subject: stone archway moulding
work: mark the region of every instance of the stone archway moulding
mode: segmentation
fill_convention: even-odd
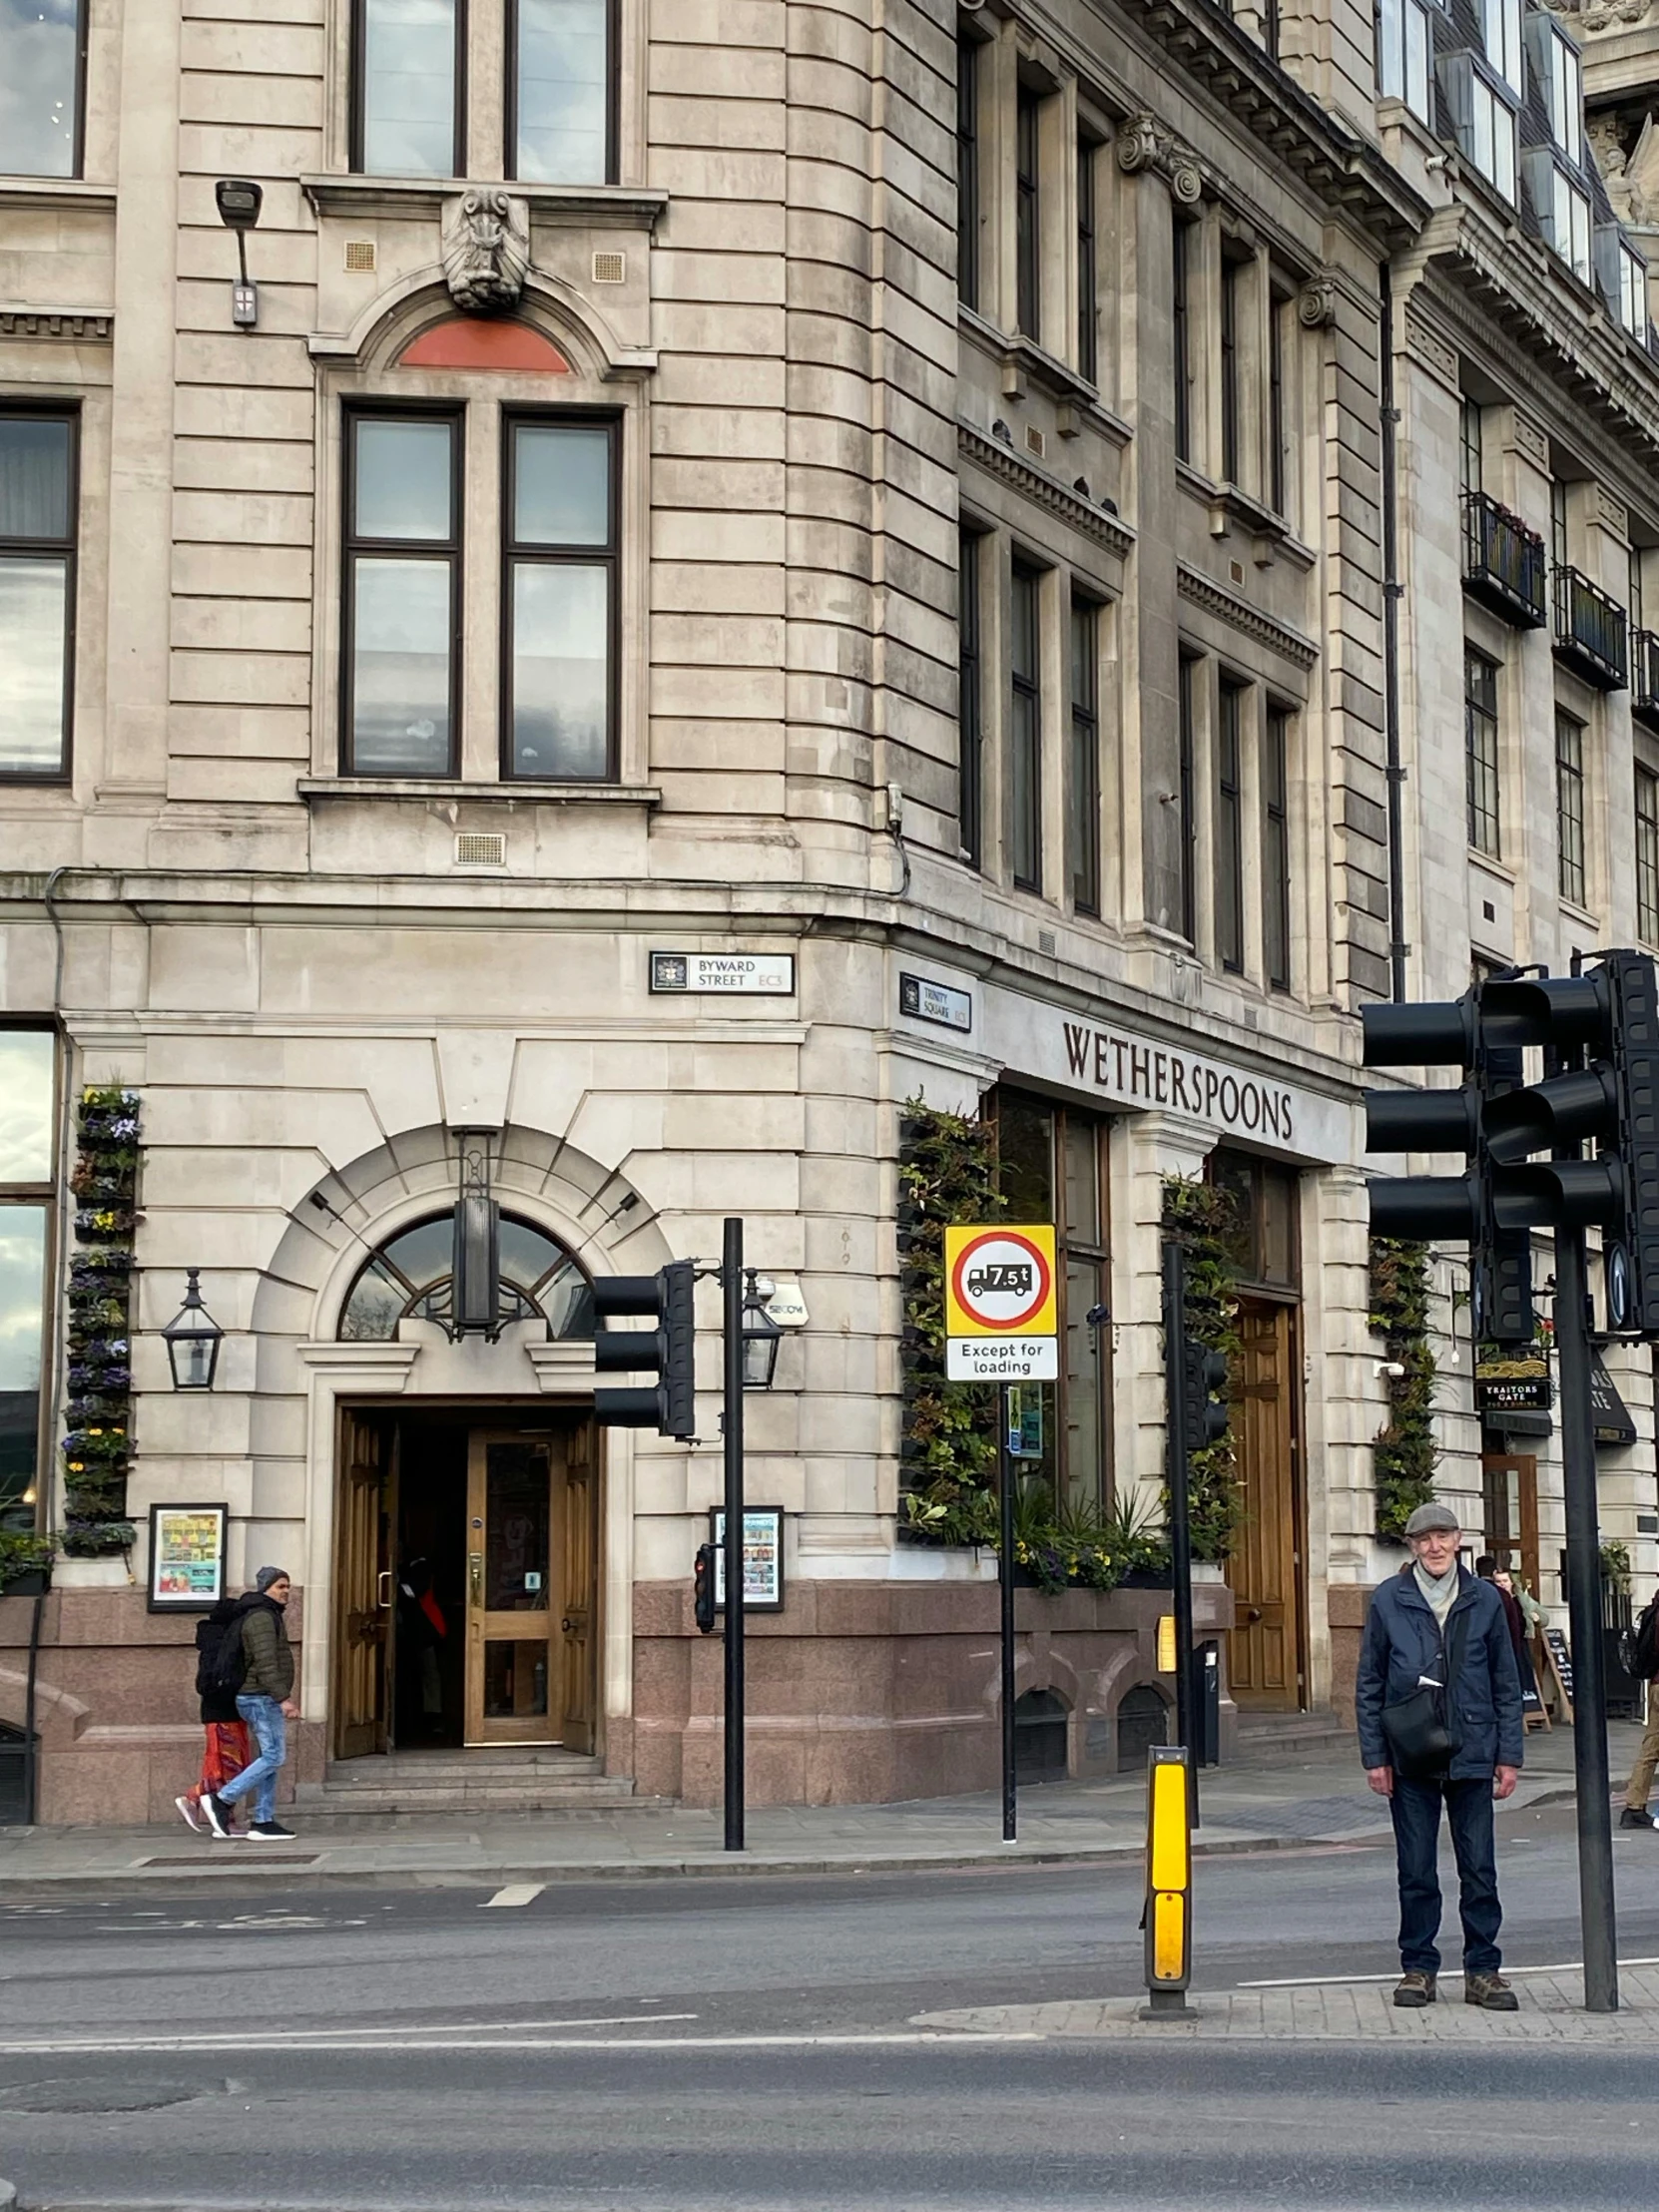
[[[537,1392],[580,1397],[594,1385],[591,1356],[584,1346],[527,1342],[527,1333],[508,1330],[499,1346],[451,1345],[433,1328],[409,1342],[339,1342],[335,1334],[345,1298],[369,1251],[453,1200],[455,1182],[450,1131],[436,1126],[402,1134],[314,1184],[332,1211],[312,1207],[310,1191],[292,1211],[256,1297],[252,1324],[273,1381],[304,1398],[304,1576],[308,1595],[301,1690],[307,1714],[327,1714],[332,1676],[336,1450],[339,1405],[354,1399],[520,1398]],[[592,1275],[653,1272],[672,1256],[654,1216],[627,1184],[592,1158],[542,1133],[511,1125],[499,1135],[494,1189],[504,1206],[559,1239]],[[632,1433],[617,1429],[604,1437],[600,1575],[600,1709],[607,1722],[631,1713],[634,1460]]]

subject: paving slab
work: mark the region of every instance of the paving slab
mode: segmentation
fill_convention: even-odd
[[[1441,1975],[1438,2002],[1419,2010],[1396,2009],[1391,2002],[1392,1982],[1316,1985],[1288,1989],[1188,1992],[1189,2016],[1142,2020],[1143,1996],[1113,1997],[950,2009],[913,2015],[910,2026],[946,2032],[1118,2040],[1380,2041],[1428,2045],[1550,2042],[1598,2046],[1659,2045],[1659,1968],[1625,1967],[1620,1972],[1620,2010],[1610,2014],[1587,2014],[1578,1972],[1513,1970],[1509,1976],[1520,2006],[1515,2013],[1494,2013],[1462,2002],[1461,1975]]]
[[[541,1812],[332,1815],[306,1833],[303,1807],[283,1810],[301,1832],[291,1844],[221,1843],[191,1834],[182,1826],[0,1829],[0,1895],[176,1883],[180,1880],[460,1885],[754,1873],[818,1874],[1137,1860],[1144,1848],[1145,1780],[1137,1774],[1100,1782],[1050,1784],[1021,1792],[1017,1843],[1001,1842],[999,1797],[993,1793],[865,1806],[761,1807],[748,1814],[746,1852],[724,1852],[722,1814],[661,1801]],[[1387,1805],[1368,1790],[1356,1756],[1325,1755],[1304,1763],[1241,1763],[1200,1772],[1197,1854],[1214,1856],[1253,1851],[1383,1846],[1390,1834]],[[1498,1813],[1505,1824],[1571,1795],[1572,1734],[1532,1738],[1520,1788]],[[1627,1771],[1640,1731],[1620,1723],[1609,1730],[1614,1776]]]

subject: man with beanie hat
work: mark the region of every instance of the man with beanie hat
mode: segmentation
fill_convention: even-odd
[[[1501,1912],[1496,1883],[1493,1801],[1513,1794],[1523,1756],[1522,1694],[1499,1591],[1459,1566],[1457,1515],[1441,1503],[1418,1505],[1405,1524],[1412,1559],[1375,1591],[1368,1615],[1356,1691],[1361,1754],[1372,1790],[1389,1799],[1396,1848],[1402,1976],[1392,1996],[1396,2006],[1419,2008],[1435,2001],[1440,1958],[1436,1945],[1441,1910],[1436,1858],[1442,1804],[1450,1827],[1459,1878],[1465,2002],[1491,2010],[1516,2010],[1515,1994],[1499,1972]]]
[[[249,1838],[257,1841],[287,1840],[294,1833],[276,1820],[276,1781],[285,1759],[285,1720],[297,1718],[298,1708],[291,1696],[294,1674],[293,1654],[285,1633],[284,1610],[291,1583],[285,1569],[263,1565],[256,1574],[254,1590],[239,1601],[240,1620],[229,1628],[224,1642],[226,1674],[236,1676],[236,1705],[257,1746],[258,1757],[218,1793],[203,1798],[202,1805],[215,1836],[223,1841],[231,1836],[231,1806],[241,1797],[257,1791]]]

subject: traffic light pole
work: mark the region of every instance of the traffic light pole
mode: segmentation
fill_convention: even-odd
[[[1576,1812],[1585,2006],[1591,2013],[1617,2010],[1618,1991],[1609,1772],[1605,1714],[1598,1522],[1584,1232],[1578,1227],[1562,1227],[1555,1232],[1555,1332],[1560,1368],[1562,1441],[1570,1640],[1573,1655]]]
[[[1009,1444],[1010,1388],[1005,1382],[998,1389],[998,1458],[1000,1661],[1000,1715],[1002,1790],[1002,1841],[1016,1841],[1017,1799],[1015,1735],[1014,1466]]]
[[[724,1847],[728,1852],[745,1849],[744,1448],[743,1306],[744,1302],[743,1225],[741,1218],[726,1218],[724,1226],[723,1261],[724,1545],[725,1561],[724,1655]]]
[[[1185,1360],[1185,1251],[1179,1240],[1166,1239],[1163,1246],[1163,1315],[1168,1400],[1166,1462],[1170,1525],[1176,1661],[1177,1743],[1192,1753],[1192,1702],[1193,1602],[1192,1596]],[[1197,1809],[1196,1764],[1188,1758],[1189,1791],[1195,1821]]]

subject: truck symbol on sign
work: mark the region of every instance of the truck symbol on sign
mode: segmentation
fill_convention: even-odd
[[[1029,1262],[982,1265],[966,1276],[965,1287],[970,1298],[979,1299],[989,1295],[1029,1298],[1034,1284],[1034,1271]]]

